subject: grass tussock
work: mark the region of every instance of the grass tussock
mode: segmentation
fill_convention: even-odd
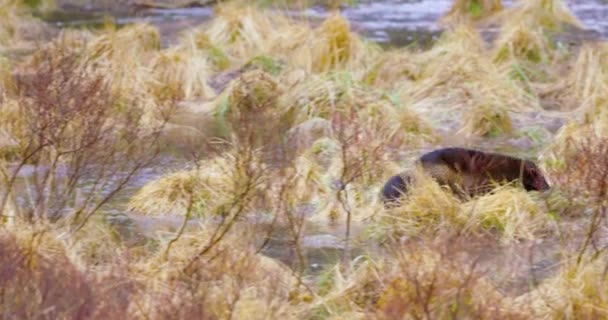
[[[544,212],[541,205],[539,205],[540,199],[536,199],[522,189],[511,186],[504,186],[496,189],[490,194],[472,200],[463,204],[463,212],[468,215],[465,230],[469,230],[473,233],[481,234],[485,231],[497,232],[507,241],[514,239],[529,239],[531,240],[552,232],[553,228],[552,218]]]
[[[449,232],[466,236],[479,236],[494,234],[504,242],[516,241],[524,239],[533,239],[552,232],[552,218],[545,213],[539,204],[539,200],[535,200],[526,192],[513,186],[498,187],[488,194],[473,198],[463,202],[456,197],[449,189],[442,187],[430,177],[417,169],[414,173],[414,183],[402,200],[400,206],[389,209],[379,214],[378,219],[372,227],[372,233],[384,238],[395,238],[416,236],[422,234],[428,234],[432,235],[444,232]]]
[[[389,145],[410,144],[414,145],[430,141],[437,141],[437,136],[433,127],[413,110],[400,101],[393,99],[389,96],[366,86],[356,83],[351,73],[336,73],[321,77],[312,77],[295,85],[279,99],[279,103],[297,112],[295,115],[296,123],[302,123],[311,117],[318,117],[328,120],[332,123],[341,118],[349,118],[353,120],[352,125],[360,126],[359,129],[368,131],[374,140]],[[353,127],[347,130],[355,130]]]
[[[181,317],[194,314],[202,318],[225,318],[246,316],[255,319],[282,317],[293,318],[293,310],[288,302],[290,290],[297,288],[290,271],[281,264],[256,253],[254,247],[246,245],[242,240],[249,235],[243,232],[229,234],[227,240],[201,255],[201,248],[206,248],[210,240],[211,230],[205,229],[185,234],[178,238],[167,238],[160,242],[160,250],[136,266],[138,276],[145,284],[138,296],[134,298],[134,304],[142,306],[139,310],[134,308],[135,315],[147,314],[155,317],[164,317],[177,314]],[[170,251],[163,250],[168,246],[172,247]]]
[[[388,89],[394,88],[397,83],[402,85],[413,84],[416,80],[420,79],[423,68],[418,62],[415,55],[406,50],[395,50],[385,52],[378,57],[378,61],[372,66],[365,76],[364,81],[370,85],[372,85]]]
[[[490,100],[479,97],[477,103],[473,102],[473,106],[469,108],[463,116],[462,127],[461,125],[460,131],[466,135],[479,136],[489,136],[493,137],[510,134],[513,132],[513,125],[507,108],[499,102],[495,104]]]
[[[582,28],[582,24],[569,9],[564,0],[531,0],[529,1],[521,1],[515,6],[504,13],[504,18],[512,19],[524,22],[524,23],[539,26],[548,30],[559,30],[568,25]]]
[[[510,307],[508,300],[497,291],[478,266],[474,259],[457,247],[461,242],[453,241],[451,245],[446,243],[395,245],[388,250],[387,257],[380,259],[366,259],[359,263],[350,275],[345,275],[337,268],[330,270],[323,282],[326,293],[322,295],[318,301],[314,301],[311,309],[312,317],[334,319],[340,319],[344,316],[352,316],[363,319],[396,319],[426,317],[431,318],[484,318],[498,315],[506,317],[517,317],[519,312]]]
[[[252,193],[259,183],[260,175],[264,175],[264,166],[255,155],[249,155],[257,158],[244,160],[240,154],[228,153],[212,159],[203,161],[194,169],[179,171],[162,177],[145,185],[129,200],[129,209],[148,215],[182,215],[186,217],[200,217],[207,218],[226,215],[232,206],[239,204],[247,206],[252,197],[258,197]]]
[[[324,72],[334,69],[339,69],[355,67],[360,69],[373,58],[377,50],[372,46],[366,43],[357,35],[351,31],[348,22],[342,17],[336,14],[329,17],[319,26],[314,28],[307,24],[294,21],[284,15],[260,9],[249,5],[222,4],[215,8],[217,16],[210,23],[192,31],[189,35],[185,36],[183,43],[188,44],[195,44],[196,47],[209,52],[225,67],[243,65],[254,56],[268,56],[275,57],[288,62],[291,66],[311,72]]]
[[[49,27],[39,20],[35,18],[28,12],[28,8],[24,5],[22,1],[10,0],[2,0],[0,3],[0,49],[6,50],[17,49],[24,49],[31,50],[35,45],[32,40],[40,40],[36,38],[44,38],[45,34],[49,34]]]
[[[570,199],[584,199],[594,206],[601,206],[606,198],[606,193],[605,179],[608,175],[606,168],[606,162],[604,154],[608,151],[607,128],[608,119],[603,111],[599,118],[590,123],[570,123],[561,130],[556,137],[553,144],[547,147],[543,154],[542,158],[548,172],[552,178],[560,188],[568,193]]]
[[[585,44],[581,47],[575,60],[571,64],[566,77],[549,88],[547,94],[550,97],[558,101],[562,110],[577,110],[594,113],[603,105],[607,98],[605,93],[608,85],[608,70],[604,63],[608,57],[608,46],[603,43],[594,43],[590,44]]]
[[[509,112],[519,112],[538,108],[538,103],[506,73],[488,57],[488,52],[477,31],[469,25],[460,25],[444,34],[431,50],[421,53],[416,57],[424,67],[415,85],[400,91],[405,100],[412,101],[414,106],[425,118],[448,122],[450,126],[459,126],[465,133],[485,135],[492,133],[510,133]],[[461,118],[460,124],[453,120]]]
[[[191,100],[197,98],[209,99],[215,96],[215,93],[209,85],[207,81],[211,73],[211,68],[208,59],[204,56],[172,49],[159,52],[152,60],[151,65],[154,81],[150,86],[153,95],[161,99],[165,96],[167,90],[176,92],[184,99]]]
[[[441,22],[446,25],[462,23],[464,21],[472,20],[473,21],[478,21],[491,16],[502,11],[503,7],[500,0],[455,0],[453,3],[449,11],[441,18]]]
[[[541,63],[548,64],[554,56],[556,48],[548,34],[547,35],[542,27],[527,24],[519,19],[510,23],[503,25],[495,46],[495,56],[494,60],[499,63],[506,63],[514,61],[525,62],[535,64]]]
[[[587,256],[579,264],[573,260],[567,260],[560,268],[556,275],[544,281],[530,293],[517,298],[516,304],[530,306],[533,317],[541,319],[570,319],[593,318],[602,318],[607,316],[606,286],[605,254],[596,259]]]
[[[107,27],[94,31],[66,30],[28,56],[0,58],[0,284],[3,290],[0,312],[24,318],[131,318],[270,319],[549,318],[603,317],[605,306],[600,259],[580,259],[576,265],[563,260],[561,272],[519,298],[502,294],[504,283],[495,283],[494,256],[482,268],[472,253],[483,239],[505,248],[556,243],[566,217],[577,231],[590,227],[583,249],[591,249],[601,237],[606,205],[608,114],[605,110],[607,77],[605,44],[586,44],[576,53],[555,44],[551,36],[564,24],[576,24],[560,1],[529,1],[500,15],[501,33],[495,43],[485,42],[473,25],[502,9],[499,1],[457,1],[444,20],[450,26],[430,48],[385,50],[364,40],[337,11],[318,23],[290,18],[288,14],[243,3],[219,3],[213,19],[183,33],[177,44],[161,49],[161,31],[149,24]],[[560,116],[539,108],[553,98],[577,120],[562,128],[543,152],[541,167],[554,189],[547,196],[507,185],[473,198],[459,197],[420,171],[411,171],[414,182],[398,207],[385,209],[377,195],[389,174],[398,172],[418,154],[456,140],[459,145],[486,144],[499,148],[515,146],[527,155],[527,140],[546,141],[554,128],[545,119]],[[29,19],[14,2],[4,2],[0,15],[0,48],[20,37],[20,25]],[[144,182],[158,155],[173,156],[174,147],[185,153],[189,163],[153,181]],[[177,229],[146,233],[147,219],[182,222]],[[143,216],[135,217],[120,213],[133,179],[144,185],[128,200],[127,209]],[[279,255],[292,269],[262,254]],[[547,127],[524,129],[530,124]]]

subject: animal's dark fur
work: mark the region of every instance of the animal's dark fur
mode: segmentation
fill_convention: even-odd
[[[472,196],[484,194],[492,190],[496,183],[509,183],[515,181],[520,181],[525,189],[542,191],[550,188],[539,168],[533,162],[505,155],[461,148],[444,148],[425,154],[419,159],[419,163],[426,173],[430,174],[440,184],[449,186],[456,194]],[[410,182],[410,178],[402,174],[389,178],[383,189],[383,199],[386,206],[398,201],[401,195],[406,192],[407,186]]]

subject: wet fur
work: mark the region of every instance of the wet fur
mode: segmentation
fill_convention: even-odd
[[[505,155],[493,153],[488,153],[476,150],[461,148],[443,148],[423,155],[419,158],[419,163],[427,174],[431,175],[439,184],[449,186],[455,193],[462,197],[481,195],[491,191],[498,184],[508,183],[518,181],[528,191],[533,190],[542,191],[550,188],[539,168],[531,161]],[[404,174],[400,174],[392,177],[388,180],[383,189],[383,200],[386,206],[397,202],[402,194],[406,192],[411,181],[410,177]]]

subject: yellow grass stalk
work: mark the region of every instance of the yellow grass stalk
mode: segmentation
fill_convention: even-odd
[[[155,81],[152,85],[151,89],[155,95],[162,96],[167,90],[180,91],[179,95],[188,100],[197,98],[208,99],[212,98],[216,95],[213,89],[206,83],[211,73],[211,68],[207,59],[204,55],[196,52],[189,52],[177,49],[169,49],[160,52],[154,57],[151,63],[152,73]]]
[[[378,219],[371,229],[372,233],[386,237],[414,236],[424,234],[434,235],[445,232],[466,235],[481,235],[495,232],[501,241],[508,242],[524,239],[534,239],[552,231],[552,219],[545,213],[534,199],[524,190],[510,186],[499,187],[488,194],[462,202],[446,187],[442,187],[429,176],[417,169],[412,173],[414,183],[403,198],[400,206],[386,210],[378,215]]]
[[[579,28],[583,28],[581,23],[569,9],[564,0],[519,0],[513,7],[506,11],[501,19],[505,21],[514,20],[523,22],[528,25],[539,26],[551,30],[559,30],[566,25],[574,26]]]
[[[455,109],[462,110],[461,104],[472,106],[487,103],[495,107],[506,107],[510,111],[535,109],[537,105],[522,88],[509,78],[509,75],[503,72],[489,59],[482,40],[477,32],[470,25],[464,24],[446,32],[430,51],[421,53],[416,59],[425,65],[422,71],[418,84],[403,92],[404,96],[417,102],[430,98],[445,97],[444,108],[434,108],[428,112],[440,111],[445,113],[446,109]],[[477,98],[471,100],[472,96]]]
[[[441,18],[440,23],[447,25],[461,23],[468,20],[477,21],[487,18],[503,10],[502,1],[500,0],[455,0],[452,5],[449,11]]]
[[[391,89],[400,86],[404,86],[411,85],[420,78],[423,67],[412,53],[405,50],[396,50],[392,51],[384,52],[378,56],[378,60],[365,75],[364,82],[367,84],[381,87],[387,89]]]
[[[164,176],[157,180],[149,182],[143,187],[130,199],[128,207],[131,210],[148,215],[168,215],[172,214],[185,215],[189,207],[193,210],[199,211],[210,208],[212,200],[220,202],[227,196],[225,193],[231,182],[228,176],[223,172],[224,168],[220,165],[209,163],[197,169],[180,171]]]
[[[529,24],[524,21],[518,20],[509,21],[503,25],[495,45],[494,60],[499,63],[507,62],[515,60],[537,63],[548,63],[552,59],[555,48],[552,41],[542,28],[538,26]]]
[[[508,106],[502,105],[500,101],[493,100],[491,94],[486,95],[475,92],[473,95],[472,102],[463,115],[462,124],[459,132],[463,133],[470,136],[498,136],[512,133],[513,129],[512,123],[508,111]]]
[[[461,209],[459,200],[450,190],[440,186],[434,179],[427,175],[420,169],[417,168],[413,172],[414,185],[408,191],[407,195],[403,198],[401,206],[388,210],[384,213],[380,214],[380,218],[377,226],[380,233],[385,233],[391,236],[410,236],[425,231],[432,233],[438,232],[443,229],[459,228],[462,224],[460,217]]]
[[[580,110],[589,113],[594,113],[599,110],[608,98],[608,68],[605,63],[608,59],[608,44],[604,43],[586,43],[579,49],[577,58],[570,67],[566,76],[550,86],[548,95],[560,102],[563,110]]]
[[[490,194],[474,199],[463,204],[463,213],[467,220],[465,229],[473,233],[482,233],[490,230],[497,231],[503,241],[507,242],[524,239],[533,240],[543,235],[543,233],[550,231],[552,220],[539,206],[525,190],[507,185],[496,189]]]
[[[199,251],[208,244],[213,230],[206,228],[184,233],[177,239],[172,236],[159,238],[161,250],[135,266],[135,275],[141,282],[145,289],[140,291],[140,295],[133,298],[136,305],[144,307],[137,308],[136,314],[148,310],[162,310],[162,306],[158,305],[157,296],[176,297],[170,301],[187,308],[192,304],[201,305],[206,316],[222,318],[238,315],[253,319],[283,318],[292,320],[288,300],[290,291],[295,288],[295,281],[290,270],[282,264],[257,253],[255,247],[249,244],[250,234],[243,229],[227,234],[224,240],[215,246],[208,255],[198,256]],[[164,250],[170,243],[171,248],[168,252]]]
[[[538,319],[577,319],[600,318],[608,317],[608,293],[606,285],[606,264],[605,255],[595,258],[587,256],[579,264],[573,259],[565,261],[556,275],[544,281],[529,293],[518,297],[515,301],[516,305],[530,306],[534,317]]]

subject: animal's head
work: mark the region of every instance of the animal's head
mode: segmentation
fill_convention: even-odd
[[[407,186],[409,182],[409,177],[404,177],[400,175],[395,175],[388,180],[385,185],[382,192],[383,201],[386,207],[398,204],[400,198],[407,190]]]
[[[543,174],[536,164],[530,161],[524,161],[523,168],[523,185],[527,191],[531,190],[542,191],[550,189],[550,187],[545,178]]]

